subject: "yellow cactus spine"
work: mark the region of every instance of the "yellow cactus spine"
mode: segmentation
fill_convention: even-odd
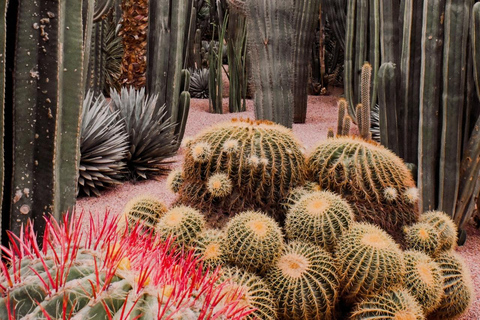
[[[202,259],[203,263],[204,269],[208,269],[212,272],[218,266],[226,264],[227,260],[225,248],[225,239],[223,231],[214,229],[210,229],[202,232],[198,236],[193,242],[194,251],[194,255]]]
[[[216,173],[209,178],[207,184],[207,188],[211,195],[216,198],[222,198],[227,196],[231,194],[233,186],[232,183],[227,174],[221,173]]]
[[[205,220],[203,216],[200,212],[193,208],[185,206],[179,206],[171,209],[161,217],[157,225],[156,232],[163,238],[168,238],[170,237],[174,239],[175,243],[185,245],[191,244],[203,230],[205,226]]]
[[[438,252],[439,248],[439,237],[437,229],[433,226],[427,223],[417,223],[404,228],[405,236],[405,241],[408,248],[414,250],[420,251],[430,256],[434,256]]]

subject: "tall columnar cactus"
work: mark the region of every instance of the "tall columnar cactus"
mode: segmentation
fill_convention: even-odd
[[[135,230],[128,234],[118,234],[116,226],[118,221],[107,214],[105,219],[94,219],[91,215],[89,223],[83,226],[82,216],[68,221],[68,217],[59,222],[50,220],[47,224],[43,249],[39,249],[33,228],[28,226],[20,237],[10,234],[11,248],[2,250],[8,263],[2,259],[0,277],[0,319],[34,318],[39,319],[139,319],[150,320],[177,317],[181,319],[208,319],[215,318],[242,319],[253,311],[250,306],[239,306],[243,297],[238,293],[232,293],[228,300],[220,298],[228,284],[221,280],[218,272],[207,274],[202,271],[200,263],[190,252],[180,254],[173,250],[168,242],[164,243],[157,237],[146,237]]]
[[[379,111],[380,133],[380,140],[382,144],[391,150],[399,154],[400,147],[399,143],[398,130],[397,103],[397,90],[395,81],[398,71],[395,65],[391,62],[382,63],[378,73],[378,89]]]
[[[17,36],[15,51],[14,88],[8,94],[13,96],[13,118],[7,120],[12,123],[13,137],[13,172],[12,181],[6,182],[12,185],[12,194],[7,196],[11,207],[10,220],[10,227],[17,235],[21,229],[21,225],[31,219],[35,220],[37,229],[41,230],[44,225],[44,214],[51,213],[58,217],[61,213],[74,205],[76,196],[79,154],[81,109],[83,100],[83,42],[82,1],[67,1],[31,2],[22,2],[18,4]],[[7,215],[8,211],[2,213]]]
[[[339,276],[343,294],[346,299],[358,299],[382,290],[394,287],[402,282],[405,269],[403,253],[399,247],[390,236],[377,226],[364,223],[355,223],[350,229],[342,238],[337,246],[336,255],[339,260]]]
[[[313,245],[295,241],[290,243],[285,247],[281,256],[266,276],[267,282],[271,285],[274,295],[279,301],[278,315],[280,319],[334,319],[335,313],[335,305],[339,296],[339,281],[337,275],[337,267],[331,255],[327,252]]]
[[[379,225],[400,241],[403,237],[401,228],[405,225],[409,225],[416,222],[418,216],[416,190],[412,175],[401,159],[387,149],[377,143],[365,141],[361,139],[348,137],[342,137],[335,139],[329,139],[320,143],[309,156],[307,166],[309,179],[318,183],[322,189],[330,190],[342,195],[347,199],[354,210],[357,220],[371,222]],[[386,171],[390,174],[382,174]]]
[[[187,150],[183,169],[184,175],[184,182],[179,193],[179,202],[197,207],[206,213],[216,211],[220,214],[210,214],[209,218],[213,224],[223,224],[225,219],[234,213],[248,209],[261,209],[272,215],[280,221],[284,219],[284,211],[281,207],[281,202],[291,189],[304,183],[304,158],[299,144],[288,128],[265,121],[235,120],[231,122],[219,124],[204,131],[187,144]]]
[[[4,129],[5,103],[5,81],[6,59],[6,21],[7,5],[7,1],[3,1],[0,5],[0,136],[2,137],[0,140],[0,205],[4,204],[3,203],[3,197],[5,177],[4,173],[5,165],[4,160],[5,156],[4,149],[4,142],[3,140],[5,128]],[[2,230],[2,222],[0,218],[0,230]],[[2,236],[0,233],[0,241]]]
[[[167,1],[149,1],[148,10],[149,17],[148,22],[147,76],[147,93],[158,95],[157,108],[166,105],[167,117],[171,117],[171,122],[176,125],[175,133],[178,142],[175,147],[178,149],[184,133],[180,128],[184,128],[187,118],[190,104],[189,83],[189,75],[185,63],[188,45],[188,38],[191,33],[189,29],[192,17],[193,5],[193,0],[169,0]]]
[[[247,48],[247,24],[245,15],[232,7],[229,11],[228,23],[227,42],[228,71],[229,73],[229,112],[241,112],[246,111],[246,97],[248,84],[247,71],[247,56],[246,52]]]

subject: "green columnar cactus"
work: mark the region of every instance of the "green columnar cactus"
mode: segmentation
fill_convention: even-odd
[[[213,39],[210,43],[209,50],[209,112],[223,114],[223,59],[224,43],[225,35],[227,27],[228,19],[228,15],[222,25],[218,27],[218,46],[215,46],[215,42]]]
[[[424,320],[425,318],[421,307],[412,295],[406,289],[397,289],[393,291],[386,291],[378,295],[373,295],[362,301],[357,305],[350,319],[353,320],[359,320],[375,318],[385,320]]]
[[[269,120],[291,128],[293,121],[293,107],[294,103],[293,92],[294,67],[293,60],[294,52],[293,48],[294,44],[295,12],[295,3],[300,1],[290,0],[281,1],[273,0],[260,1],[248,0],[228,0],[229,4],[237,10],[245,13],[247,17],[247,42],[253,82],[256,89],[254,100],[256,119]]]
[[[336,139],[329,139],[320,143],[311,154],[307,161],[307,166],[309,177],[312,181],[318,182],[322,189],[330,190],[342,195],[350,204],[355,212],[357,220],[371,222],[379,225],[401,242],[403,236],[401,228],[417,221],[416,199],[413,197],[415,186],[411,173],[400,158],[387,149],[373,142],[367,142],[361,139],[348,137],[341,137]],[[391,197],[396,194],[396,199]],[[396,189],[396,193],[391,190]]]
[[[439,251],[440,247],[440,237],[437,228],[428,223],[424,223],[420,222],[404,228],[405,235],[405,239],[406,244],[409,249],[416,250],[424,253],[430,256],[434,256]]]
[[[200,233],[197,237],[193,242],[192,245],[194,249],[194,253],[196,257],[200,258],[203,262],[204,269],[208,269],[212,271],[219,266],[226,265],[227,261],[226,251],[225,244],[225,235],[223,231],[214,229],[207,229]]]
[[[3,139],[5,130],[4,126],[5,108],[5,81],[6,59],[6,21],[7,5],[7,1],[0,2],[0,136],[2,137],[0,140],[0,204],[3,204],[3,196],[5,177],[4,171],[5,167],[4,160],[5,153],[4,152],[4,143]],[[2,223],[0,220],[0,230],[2,230]],[[1,234],[0,236],[0,242],[1,240]]]
[[[451,251],[442,254],[435,258],[435,261],[439,266],[443,276],[443,289],[444,293],[438,308],[431,314],[432,319],[437,319],[441,320],[446,319],[456,319],[461,317],[469,308],[474,297],[473,287],[471,277],[468,268],[460,257],[455,252]]]
[[[222,267],[220,274],[220,281],[225,283],[222,293],[226,295],[225,299],[228,301],[233,297],[238,299],[239,295],[241,301],[238,307],[245,307],[249,309],[254,309],[256,310],[244,319],[249,320],[257,319],[272,320],[277,319],[276,314],[277,301],[272,291],[264,280],[258,276],[236,267]]]
[[[192,243],[204,229],[205,225],[205,220],[202,214],[198,211],[192,208],[185,206],[177,206],[166,212],[159,220],[155,230],[162,238],[166,239],[172,237],[177,244],[186,245],[191,245]]]
[[[287,237],[292,240],[305,241],[317,245],[330,252],[333,252],[341,236],[347,231],[354,220],[354,214],[347,201],[343,200],[340,196],[328,191],[319,191],[305,194],[297,202],[289,211],[287,214],[285,226]]]
[[[184,65],[187,52],[189,29],[193,7],[193,0],[170,0],[162,2],[154,1],[149,1],[147,65],[147,87],[148,93],[158,95],[156,106],[159,110],[163,105],[167,106],[166,118],[171,117],[171,122],[176,125],[175,134],[177,138],[176,148],[179,149],[183,135],[183,130],[187,120],[190,103],[190,95],[188,91],[188,81],[185,77],[189,78],[189,72],[183,69],[188,67]]]
[[[405,279],[404,283],[405,287],[419,303],[426,314],[427,314],[436,309],[438,305],[439,305],[443,295],[443,277],[439,265],[428,256],[423,253],[415,251],[407,251],[404,253],[405,259]]]
[[[378,74],[378,88],[379,110],[380,134],[380,140],[382,144],[391,150],[399,154],[400,147],[398,133],[397,103],[396,83],[395,81],[398,72],[394,63],[386,62],[381,65]]]
[[[152,196],[144,195],[132,199],[128,202],[123,211],[122,216],[120,219],[118,229],[123,232],[128,224],[128,229],[134,228],[137,224],[144,229],[147,233],[154,231],[160,219],[168,210],[166,206],[163,202]]]
[[[283,236],[280,227],[273,219],[262,213],[253,211],[248,211],[239,214],[232,218],[226,227],[225,244],[229,261],[249,271],[262,273],[266,271],[275,264],[279,257],[283,248]]]
[[[341,239],[337,247],[336,254],[339,261],[339,275],[344,297],[348,300],[358,299],[382,290],[390,288],[402,282],[405,268],[403,253],[399,247],[388,234],[377,226],[364,223],[354,223],[350,229]]]
[[[246,111],[246,97],[248,81],[247,76],[246,62],[247,56],[246,52],[247,48],[246,41],[247,43],[247,24],[245,15],[241,12],[235,11],[235,8],[231,7],[228,20],[227,45],[228,68],[229,76],[229,112],[241,112]]]
[[[293,85],[294,123],[305,123],[307,112],[307,99],[308,95],[307,91],[309,74],[309,62],[311,58],[312,47],[315,35],[315,29],[318,23],[321,0],[295,0],[291,9],[294,13],[294,29],[292,34],[293,40],[293,55],[294,75],[292,85]]]
[[[345,135],[344,134],[344,129],[345,117],[347,113],[347,108],[348,108],[346,99],[342,98],[340,98],[337,103],[338,107],[338,111],[337,128],[337,136]]]
[[[178,169],[171,171],[166,180],[166,184],[168,189],[172,192],[174,193],[178,193],[181,187],[184,182],[184,175],[182,170]]]
[[[420,222],[428,223],[429,224],[436,228],[439,236],[439,245],[438,252],[447,251],[455,248],[457,244],[457,228],[455,224],[451,218],[445,213],[440,211],[430,211],[422,214],[419,219]]]
[[[74,0],[44,2],[40,6],[38,2],[22,2],[17,4],[18,10],[16,41],[14,79],[13,90],[7,94],[13,95],[13,118],[8,120],[12,123],[13,144],[12,149],[14,161],[12,165],[12,181],[5,182],[12,185],[12,192],[10,196],[10,227],[15,234],[19,234],[22,224],[26,224],[28,220],[34,220],[40,232],[45,226],[44,215],[51,213],[58,217],[63,212],[72,208],[76,201],[79,153],[81,110],[84,95],[83,88],[83,39],[82,2]]]
[[[281,202],[291,189],[304,183],[304,157],[300,149],[300,145],[292,134],[291,130],[279,125],[263,121],[236,120],[217,125],[204,131],[187,144],[187,150],[183,168],[185,181],[180,190],[179,203],[195,206],[204,212],[208,212],[213,224],[222,225],[230,215],[224,212],[238,212],[250,209],[261,209],[282,221],[284,217],[284,212],[281,208]],[[215,189],[211,189],[216,183],[210,179],[219,174],[228,178],[232,186],[225,190],[230,192],[223,193],[223,197],[217,197]],[[222,213],[213,215],[213,211]],[[218,187],[223,187],[221,182]]]
[[[339,282],[337,276],[337,267],[331,255],[322,249],[310,244],[295,241],[288,244],[285,248],[280,258],[268,273],[266,277],[268,283],[271,285],[274,295],[279,301],[278,315],[280,319],[334,319],[335,311],[335,305],[339,296]]]

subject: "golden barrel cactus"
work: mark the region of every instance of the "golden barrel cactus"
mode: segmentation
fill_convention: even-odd
[[[119,220],[119,224],[118,228],[120,231],[124,231],[128,224],[128,229],[131,229],[138,224],[145,232],[150,232],[154,231],[159,220],[168,210],[165,204],[161,201],[150,195],[144,195],[132,199],[127,203]]]
[[[357,220],[376,224],[388,231],[398,242],[403,240],[402,227],[416,222],[418,218],[417,200],[418,196],[412,175],[402,160],[392,152],[375,142],[352,137],[339,137],[321,142],[313,151],[307,161],[309,179],[318,183],[322,189],[330,190],[342,195],[352,206],[355,211]]]
[[[428,223],[422,223],[420,222],[404,228],[406,246],[410,249],[420,251],[425,253],[430,256],[434,256],[439,250],[440,237],[436,228]]]
[[[281,202],[292,188],[302,185],[305,181],[305,159],[299,143],[293,135],[291,130],[279,125],[266,121],[234,120],[208,128],[186,144],[187,149],[183,168],[184,176],[184,182],[180,189],[178,202],[194,206],[200,209],[204,212],[229,213],[223,215],[211,214],[213,225],[223,225],[232,213],[248,210],[261,210],[274,216],[278,221],[282,221],[284,217]]]
[[[171,237],[174,239],[175,243],[185,245],[190,245],[204,229],[205,225],[205,220],[203,215],[197,210],[193,208],[185,206],[178,206],[171,209],[160,218],[155,231],[164,239]]]
[[[184,181],[183,173],[180,169],[176,169],[171,171],[166,180],[166,185],[169,190],[174,193],[178,193],[180,189],[180,188]]]
[[[275,265],[269,272],[266,277],[267,281],[271,285],[274,295],[279,302],[278,315],[280,319],[292,319],[296,320],[305,319],[323,319],[325,320],[334,319],[335,311],[335,306],[338,297],[339,283],[337,276],[337,267],[332,256],[324,250],[312,244],[295,241],[286,246],[281,257]]]
[[[420,217],[420,222],[427,223],[431,225],[436,229],[439,236],[439,246],[438,251],[442,252],[457,248],[457,227],[453,220],[445,213],[440,211],[429,211],[424,213]]]
[[[193,242],[194,255],[202,260],[204,268],[207,269],[207,267],[211,271],[217,267],[226,264],[227,260],[225,246],[225,241],[224,232],[220,230],[213,229],[209,229],[202,232],[198,236]]]

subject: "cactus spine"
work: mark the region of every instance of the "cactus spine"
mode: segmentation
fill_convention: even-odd
[[[446,213],[439,211],[430,211],[422,214],[419,219],[420,222],[429,224],[435,228],[437,232],[439,237],[438,252],[447,251],[455,248],[457,244],[457,227],[450,217]]]
[[[171,237],[174,239],[175,243],[183,245],[191,245],[192,243],[204,229],[205,225],[205,220],[202,214],[198,211],[192,208],[185,206],[179,206],[171,209],[158,219],[158,223],[155,231],[164,239]]]
[[[430,224],[426,223],[417,223],[405,228],[405,234],[406,244],[409,249],[416,250],[424,253],[430,256],[434,256],[438,252],[439,248],[440,238],[438,234],[438,230]]]
[[[218,266],[222,266],[226,264],[227,260],[225,244],[225,236],[223,231],[214,229],[208,229],[210,230],[205,230],[199,234],[197,238],[193,242],[194,254],[202,260],[204,269],[208,269],[213,272]]]

